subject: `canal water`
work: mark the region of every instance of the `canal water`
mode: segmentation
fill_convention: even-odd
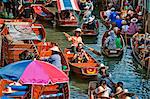
[[[104,56],[98,56],[87,50],[98,62],[103,63],[107,66],[109,66],[109,72],[111,75],[111,79],[115,82],[122,81],[124,84],[124,88],[128,89],[129,91],[135,93],[139,98],[140,99],[150,99],[150,78],[147,77],[146,72],[146,71],[141,68],[134,59],[132,54],[132,50],[130,48],[126,48],[125,47],[123,56],[119,58],[108,58]],[[58,43],[63,50],[66,47],[70,47],[70,43],[68,42],[63,34],[63,32],[66,32],[72,35],[73,35],[72,32],[73,29],[65,28],[58,28],[52,27],[48,21],[42,22],[42,23],[46,29],[47,33],[47,41],[53,41]],[[87,79],[83,79],[76,75],[72,73],[70,73],[70,83],[71,95],[71,99],[88,99],[87,91],[88,89],[88,82],[91,81]],[[101,42],[102,34],[107,30],[105,26],[101,23],[100,22],[99,32],[100,32],[98,36],[97,44],[87,44],[87,46],[91,47],[98,51],[102,50],[101,49]]]

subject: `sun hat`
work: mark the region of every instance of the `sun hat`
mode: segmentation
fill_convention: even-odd
[[[142,16],[142,12],[138,12],[140,13],[137,13],[137,15]]]
[[[78,28],[73,31],[75,32],[79,32],[83,31],[79,28]]]
[[[124,25],[128,23],[124,20],[123,19],[121,23]]]
[[[109,10],[114,11],[115,11],[115,8],[112,8]]]
[[[85,0],[80,0],[81,3],[85,3],[87,1]]]
[[[139,20],[136,18],[132,18],[131,21],[133,23],[135,23]]]
[[[60,52],[59,48],[57,46],[53,46],[55,47],[50,48],[50,50]]]

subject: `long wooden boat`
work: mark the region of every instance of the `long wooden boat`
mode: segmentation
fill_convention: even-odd
[[[32,29],[32,31],[24,30],[23,32],[21,27],[17,27],[17,26],[22,25],[29,25],[29,23],[27,22],[5,22],[6,26],[4,28],[1,32],[2,36],[2,49],[1,62],[2,66],[6,66],[4,65],[15,62],[20,60],[20,54],[26,51],[32,52],[35,56],[35,58],[48,57],[51,55],[51,51],[48,49],[52,47],[52,43],[50,42],[45,44],[43,41],[45,41],[46,33],[44,27],[40,24],[34,24],[30,25]],[[70,69],[66,59],[64,55],[61,50],[61,52],[60,54],[62,61],[62,65],[65,66],[65,69],[63,70],[68,76],[69,74]],[[32,35],[28,35],[28,34],[32,33]],[[31,29],[29,28],[27,27],[27,29]],[[15,31],[15,35],[14,33]]]
[[[35,99],[46,99],[44,98],[53,99],[69,99],[70,97],[70,90],[69,83],[67,82],[62,83],[62,82],[57,83],[53,84],[43,85],[29,85],[31,84],[26,85],[22,84],[24,85],[13,85],[14,81],[3,79],[1,79],[0,82],[0,93],[1,91],[0,97],[5,99],[11,98],[16,99],[30,99],[28,98]],[[9,91],[7,90],[7,86],[8,86],[13,90]]]
[[[80,11],[76,0],[63,0],[61,1],[57,0],[57,4],[58,12],[56,14],[56,20],[57,26],[66,27],[77,27],[79,23],[78,18],[76,12],[79,12]],[[73,15],[70,15],[71,14]]]
[[[138,42],[140,42],[138,40],[142,38],[143,36],[145,40],[145,34],[136,34],[134,35],[133,36],[131,40],[131,44],[133,55],[134,57],[141,66],[149,70],[150,72],[150,57],[149,48],[148,48],[150,44],[147,44],[145,47],[145,44],[140,44],[139,46]],[[150,40],[149,38],[146,38],[145,42]]]
[[[42,20],[50,20],[50,21],[54,20],[54,16],[55,18],[54,14],[44,7],[45,6],[35,4],[33,5],[34,4],[31,5],[33,9],[35,14],[37,14],[37,17]]]
[[[64,52],[65,56],[68,60],[71,70],[77,74],[78,74],[84,77],[88,78],[92,77],[90,78],[95,77],[96,77],[98,73],[98,69],[99,65],[94,58],[87,53],[88,57],[89,57],[89,61],[84,63],[79,63],[71,62],[72,59],[74,55],[74,53],[70,53],[70,49],[65,49]]]
[[[122,55],[123,53],[123,52],[125,45],[124,40],[122,36],[123,35],[120,35],[122,47],[121,49],[119,48],[120,49],[109,50],[109,49],[105,47],[104,43],[106,39],[108,36],[108,31],[107,31],[103,34],[102,41],[102,53],[108,57],[118,57]]]
[[[97,37],[99,33],[98,25],[98,21],[96,19],[95,26],[96,26],[94,30],[90,30],[86,28],[87,26],[87,24],[83,23],[81,26],[82,31],[81,36],[83,40],[84,43],[97,43],[97,39],[99,39]]]

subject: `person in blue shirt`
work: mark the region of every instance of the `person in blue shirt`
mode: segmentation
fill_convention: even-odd
[[[115,22],[116,18],[116,17],[118,14],[115,10],[115,8],[111,8],[112,13],[111,11],[110,16],[110,18],[108,18],[112,21],[110,22]]]
[[[49,49],[52,51],[52,55],[48,58],[43,59],[41,60],[46,61],[52,64],[61,70],[62,70],[61,57],[59,53],[60,53],[60,51],[58,47],[57,46],[53,46],[53,47]]]
[[[117,27],[121,29],[122,25],[122,19],[120,19],[120,16],[116,16],[116,21],[115,22]]]

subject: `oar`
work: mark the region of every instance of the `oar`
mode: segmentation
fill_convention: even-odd
[[[101,56],[101,53],[92,48],[87,46],[83,43],[83,46],[87,48],[89,48],[87,49],[91,51],[95,54]],[[70,35],[64,32],[64,34],[66,37],[70,37]]]
[[[92,51],[94,54],[101,56],[101,53],[92,48],[85,45],[84,45],[87,49],[88,47],[88,50]]]

